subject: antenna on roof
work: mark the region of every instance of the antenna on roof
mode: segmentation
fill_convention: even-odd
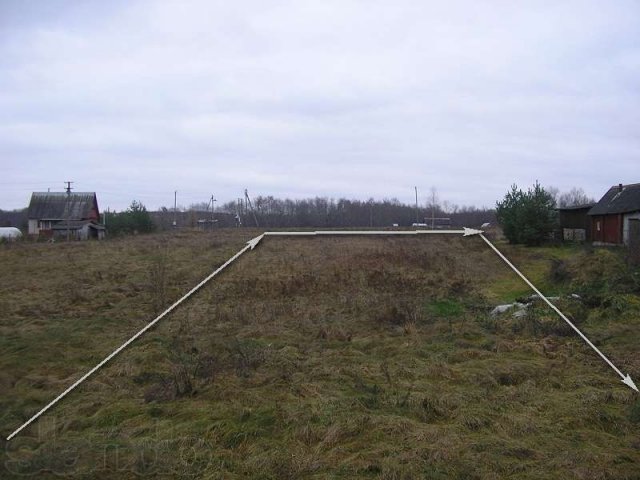
[[[71,184],[76,182],[70,181],[63,182],[67,184],[66,191],[67,194],[70,195],[72,189]]]

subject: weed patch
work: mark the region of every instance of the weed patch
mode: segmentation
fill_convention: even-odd
[[[48,475],[48,469],[62,469],[60,476],[120,478],[139,475],[193,478],[465,478],[640,478],[640,446],[637,441],[640,409],[635,393],[627,390],[546,305],[536,301],[522,318],[488,315],[495,304],[531,294],[526,286],[477,238],[424,238],[368,238],[267,239],[182,305],[43,418],[56,421],[55,428],[38,421],[21,432],[32,447],[12,452],[11,443],[0,445],[0,478],[20,478],[20,473]],[[245,245],[259,231],[222,229],[215,232],[184,232],[70,245],[26,243],[0,249],[0,261],[6,274],[0,278],[0,415],[5,433],[13,430],[164,308]],[[561,299],[557,304],[636,379],[640,366],[633,334],[640,326],[637,275],[614,250],[586,252],[578,248],[524,248],[500,244],[509,258],[545,293],[579,293],[586,301]],[[77,448],[73,470],[65,469],[63,449]]]
[[[460,317],[464,312],[465,308],[459,301],[452,299],[442,299],[440,300],[430,300],[425,303],[424,309],[427,314],[436,317],[436,318],[447,319]]]

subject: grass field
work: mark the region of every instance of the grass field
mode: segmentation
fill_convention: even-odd
[[[186,303],[12,441],[2,443],[0,478],[133,478],[142,476],[226,479],[252,478],[493,479],[640,479],[640,398],[549,309],[536,303],[523,318],[488,315],[493,306],[531,294],[526,287],[479,238],[425,237],[267,238]],[[7,435],[260,232],[246,229],[154,235],[87,243],[33,244],[0,245],[0,432]],[[498,245],[546,294],[580,293],[585,301],[560,300],[558,304],[623,372],[640,379],[640,278],[624,264],[619,252],[572,247],[531,249]]]

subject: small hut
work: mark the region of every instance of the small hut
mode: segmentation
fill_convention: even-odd
[[[105,227],[99,223],[100,215],[95,192],[76,193],[56,192],[33,192],[28,210],[28,234],[55,238],[60,237],[82,240],[93,238],[100,239],[104,238]]]
[[[591,219],[591,231],[594,244],[609,245],[616,245],[629,244],[630,236],[634,234],[633,221],[640,219],[640,183],[625,185],[621,184],[611,187],[607,192],[588,213]]]

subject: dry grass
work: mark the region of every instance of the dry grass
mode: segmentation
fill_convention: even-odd
[[[141,475],[204,478],[286,478],[473,479],[530,478],[631,479],[640,477],[640,402],[599,359],[540,306],[523,319],[489,318],[490,305],[528,292],[479,239],[405,238],[269,238],[159,325],[3,450],[1,478],[63,475],[80,478],[127,478]],[[0,248],[0,260],[6,275],[0,280],[0,424],[7,435],[169,303],[238,250],[256,232],[223,230],[213,235],[192,233],[141,237],[100,243],[41,245],[20,244]],[[574,312],[586,316],[582,325],[620,365],[637,378],[640,373],[637,352],[637,318],[633,295],[615,317],[607,306]],[[581,252],[563,249],[505,249],[517,264],[547,288],[567,289],[547,278],[552,256],[575,262]]]

